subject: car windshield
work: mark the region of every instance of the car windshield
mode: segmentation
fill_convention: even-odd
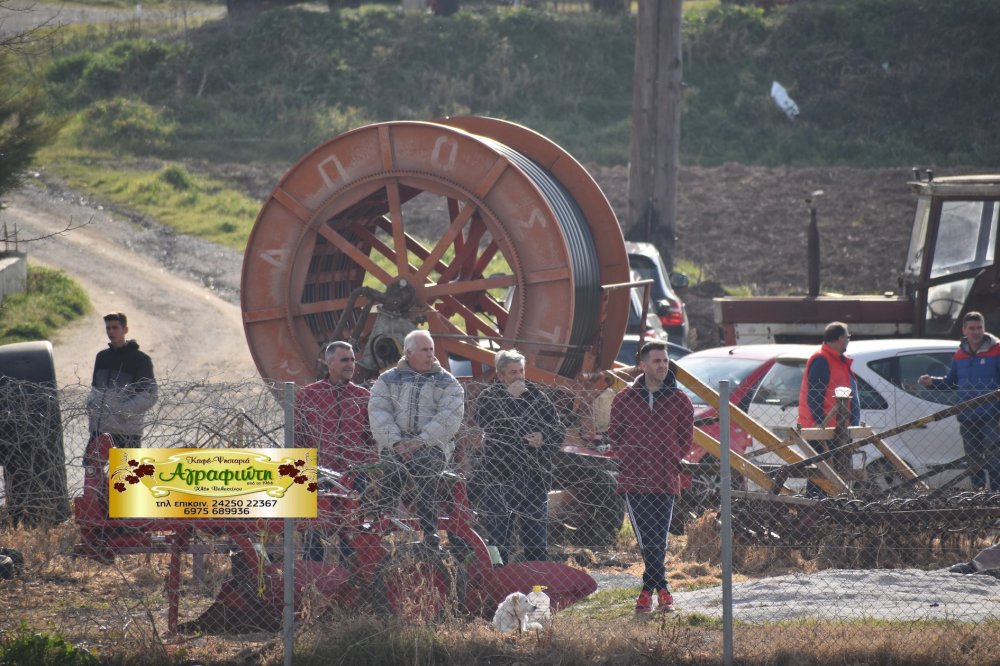
[[[761,366],[763,362],[759,359],[747,359],[728,357],[697,357],[687,356],[677,362],[685,369],[707,385],[717,390],[719,381],[727,379],[730,383],[730,392],[734,391],[753,371]],[[684,391],[696,405],[706,405],[705,401],[686,387],[682,387]]]
[[[654,301],[663,299],[668,297],[668,294],[664,293],[664,289],[660,281],[656,266],[652,259],[642,255],[633,254],[629,256],[630,267],[639,275],[639,279],[653,279],[651,297]]]

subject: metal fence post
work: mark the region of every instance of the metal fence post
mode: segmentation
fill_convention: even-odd
[[[724,663],[729,666],[733,663],[733,619],[732,596],[732,517],[731,506],[732,492],[730,457],[730,384],[728,380],[720,380],[719,386],[720,462],[720,491],[722,524],[721,533],[723,624]]]
[[[294,569],[295,551],[294,544],[295,518],[285,518],[283,527],[284,551],[284,561],[283,632],[284,666],[292,666],[293,661],[294,611]],[[295,386],[294,382],[284,382],[284,444],[286,448],[294,448],[294,416]]]

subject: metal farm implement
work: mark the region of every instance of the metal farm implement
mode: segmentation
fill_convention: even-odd
[[[847,398],[840,399],[837,409],[842,410],[838,427],[788,430],[783,440],[737,407],[730,405],[732,423],[749,431],[763,446],[745,456],[730,452],[731,469],[763,490],[755,492],[740,489],[733,491],[733,521],[735,538],[744,544],[775,545],[797,548],[818,546],[824,542],[855,543],[910,538],[929,547],[958,538],[995,540],[1000,529],[1000,492],[955,490],[958,485],[985,462],[968,455],[946,464],[932,465],[919,476],[885,441],[893,436],[947,418],[1000,398],[1000,389],[875,434],[870,427],[846,427]],[[876,473],[851,469],[851,454],[871,444],[891,466],[890,470]],[[715,391],[679,367],[674,367],[679,380],[717,409],[720,398]],[[825,497],[795,496],[784,484],[794,477],[809,479],[824,491]],[[759,453],[775,453],[787,464],[757,466],[751,458]],[[696,441],[714,454],[719,455],[718,442],[696,428]],[[948,472],[957,472],[932,489],[926,481]],[[818,453],[809,442],[830,441],[829,449]]]
[[[596,583],[587,573],[558,562],[522,562],[495,567],[485,542],[475,529],[464,482],[458,475],[445,475],[441,487],[448,486],[439,525],[448,534],[448,549],[431,549],[419,541],[416,519],[370,514],[358,494],[350,489],[353,476],[324,472],[320,484],[317,520],[298,520],[298,529],[319,530],[334,540],[342,539],[354,552],[345,562],[297,560],[293,563],[296,611],[302,610],[305,599],[316,599],[342,607],[403,616],[418,621],[430,621],[454,612],[486,616],[512,591],[529,592],[534,584],[547,586],[553,609],[565,608],[596,590]],[[284,527],[282,519],[108,519],[108,485],[103,469],[111,445],[110,436],[102,435],[89,444],[85,460],[87,471],[84,493],[74,501],[81,539],[74,553],[109,564],[122,554],[167,553],[170,557],[166,579],[168,632],[274,630],[281,626],[285,561],[266,544],[279,540]],[[210,552],[230,553],[232,575],[221,585],[214,603],[195,619],[180,624],[181,574],[183,556],[192,554],[196,560]]]

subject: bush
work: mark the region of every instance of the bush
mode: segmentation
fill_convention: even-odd
[[[179,191],[186,191],[194,189],[196,185],[192,176],[182,165],[172,164],[163,168],[159,175],[160,179]]]
[[[85,649],[74,647],[57,634],[32,633],[23,621],[18,630],[0,644],[0,666],[96,666],[101,662]]]
[[[184,47],[147,39],[131,39],[117,42],[108,47],[88,53],[75,54],[56,59],[46,68],[45,77],[54,100],[60,108],[69,109],[79,108],[97,100],[104,100],[119,96],[155,100],[163,97],[165,83],[161,76],[173,57],[182,53]]]
[[[157,151],[166,147],[177,126],[163,109],[159,111],[144,102],[119,97],[106,101],[95,102],[84,114],[84,122],[85,128],[81,138],[88,145],[99,148],[107,148],[111,145],[127,150],[139,152]]]
[[[29,265],[26,291],[8,295],[0,307],[0,344],[48,339],[57,328],[90,311],[92,306],[86,292],[63,271]]]

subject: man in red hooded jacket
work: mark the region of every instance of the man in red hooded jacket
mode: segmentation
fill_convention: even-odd
[[[657,593],[658,608],[662,611],[673,611],[673,599],[666,581],[665,560],[669,528],[674,500],[681,490],[679,477],[681,461],[691,449],[693,442],[693,406],[687,395],[680,390],[670,369],[665,342],[647,342],[640,351],[639,368],[643,374],[630,386],[617,394],[613,400],[608,439],[619,463],[618,492],[624,494],[626,509],[643,557],[644,567],[642,588],[635,607],[637,613],[651,613],[653,592]]]
[[[326,346],[324,357],[328,372],[327,378],[303,387],[296,396],[295,413],[295,439],[297,448],[317,448],[318,465],[342,473],[347,472],[351,465],[377,462],[375,445],[369,428],[368,409],[369,391],[351,381],[355,372],[355,353],[349,342],[335,341]],[[306,531],[306,559],[318,561],[323,560],[323,546],[317,531]],[[343,557],[349,556],[352,551],[342,540],[341,551]],[[357,475],[355,490],[362,493],[364,489],[356,484],[365,477]]]

